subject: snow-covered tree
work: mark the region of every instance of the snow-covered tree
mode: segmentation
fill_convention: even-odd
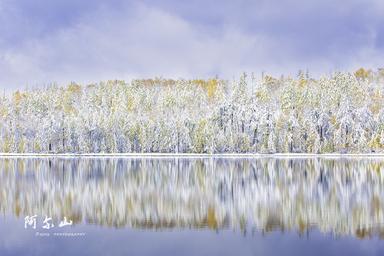
[[[330,76],[313,79],[301,72],[297,78],[286,77],[276,78],[265,74],[259,81],[253,76],[242,75],[238,80],[227,81],[216,79],[173,80],[160,78],[142,80],[102,82],[83,86],[75,83],[64,86],[53,85],[43,88],[16,92],[10,95],[0,97],[0,152],[59,153],[122,153],[126,152],[145,153],[153,152],[166,153],[272,153],[276,152],[309,153],[351,152],[355,153],[384,152],[384,78],[382,70],[375,71],[360,70],[354,74],[346,73],[336,73]]]

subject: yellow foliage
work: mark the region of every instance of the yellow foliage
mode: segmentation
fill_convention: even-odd
[[[255,95],[258,99],[264,102],[268,101],[270,99],[270,95],[269,95],[268,91],[267,91],[263,89],[258,89],[260,90],[256,90]]]
[[[384,97],[379,90],[376,90],[373,94],[372,96],[371,94],[371,99],[370,110],[375,114],[379,113],[379,112],[382,107],[384,103]]]
[[[176,101],[175,97],[171,95],[167,95],[164,100],[164,106],[168,108],[168,107],[172,107],[176,105]]]
[[[34,147],[34,152],[40,152],[41,151],[41,147],[39,143],[36,141],[35,140]]]
[[[127,104],[127,109],[128,111],[132,111],[134,108],[134,104],[133,97],[131,98],[129,98]]]
[[[24,95],[18,91],[16,91],[13,95],[13,100],[15,104],[15,105],[19,105]]]
[[[196,80],[192,80],[192,84],[198,85],[206,90],[209,98],[213,98],[214,97],[218,87],[219,82],[218,79],[210,79],[206,80],[200,79],[194,79]]]
[[[209,228],[213,229],[217,229],[218,227],[218,223],[216,218],[215,211],[213,208],[208,208],[207,219],[207,224]]]
[[[5,137],[3,144],[3,152],[6,153],[10,153],[11,149],[11,145],[13,144],[11,139],[7,136],[8,137]]]
[[[0,106],[0,117],[6,117],[8,113],[8,112],[6,108],[6,107]]]
[[[301,87],[305,87],[307,85],[308,81],[304,78],[300,78],[298,81],[298,85]]]
[[[378,133],[377,135],[372,138],[368,144],[370,148],[379,149],[383,147],[384,147],[384,144],[381,144],[380,141],[380,137]]]
[[[25,144],[25,139],[23,139],[19,142],[18,149],[19,154],[20,153],[24,153],[25,151],[25,146],[26,142]]]
[[[73,83],[72,82],[69,86],[68,84],[67,90],[68,92],[73,93],[80,93],[81,91],[81,86],[77,84]]]
[[[336,126],[337,122],[337,119],[335,115],[332,115],[330,119],[331,124],[335,126]]]
[[[136,79],[132,81],[132,84],[136,86],[145,86],[150,87],[158,85],[163,86],[171,86],[176,84],[177,82],[176,80],[170,79],[157,78],[153,79]]]
[[[357,70],[354,74],[357,79],[361,79],[363,80],[367,79],[370,75],[371,74],[371,70],[366,70],[363,68],[361,68]]]
[[[197,130],[196,131],[194,140],[195,148],[196,152],[201,153],[205,152],[204,151],[204,147],[206,143],[206,139],[204,135],[205,134],[205,130],[208,123],[206,119],[201,119],[198,124]]]
[[[212,98],[213,97],[214,97],[216,91],[218,86],[218,81],[215,79],[211,79],[207,81],[206,88],[207,89],[208,97]]]
[[[269,85],[267,86],[272,86],[278,83],[278,80],[271,76],[267,75],[264,78],[264,84]]]
[[[63,109],[66,114],[73,113],[75,112],[75,108],[72,103],[74,95],[76,95],[80,94],[82,89],[80,85],[73,83],[71,83],[66,89],[64,92],[62,103],[62,105]]]

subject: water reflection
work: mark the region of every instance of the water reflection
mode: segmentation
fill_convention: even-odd
[[[384,160],[363,158],[355,159],[328,159],[320,158],[298,159],[240,159],[212,158],[194,159],[172,158],[143,159],[45,158],[41,159],[4,158],[0,160],[0,211],[4,214],[11,214],[18,217],[35,214],[51,216],[55,221],[67,216],[76,223],[89,223],[111,227],[131,227],[143,229],[196,228],[209,228],[217,230],[224,228],[234,229],[243,232],[252,232],[255,228],[265,232],[273,230],[296,230],[302,234],[315,227],[322,232],[338,235],[354,235],[361,238],[375,236],[384,238]]]

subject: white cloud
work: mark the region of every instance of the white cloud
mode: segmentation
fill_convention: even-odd
[[[27,36],[16,34],[15,46],[9,38],[7,46],[0,42],[0,87],[19,87],[45,84],[51,82],[67,83],[71,81],[87,82],[111,79],[128,79],[134,77],[203,77],[219,75],[224,78],[231,78],[244,71],[260,73],[264,71],[275,74],[287,73],[296,74],[299,69],[308,69],[313,73],[327,72],[336,69],[353,69],[360,66],[379,67],[384,56],[382,51],[375,46],[378,31],[374,26],[379,18],[375,17],[360,26],[351,16],[357,6],[348,11],[338,8],[330,17],[335,20],[335,28],[330,27],[328,20],[324,26],[312,27],[316,23],[328,17],[324,15],[325,5],[318,5],[319,16],[312,18],[314,14],[313,6],[305,5],[307,12],[297,13],[289,9],[292,2],[295,9],[298,5],[296,0],[285,2],[286,13],[280,13],[265,2],[257,13],[257,17],[250,16],[248,9],[244,9],[244,19],[239,22],[230,19],[230,4],[224,4],[226,11],[211,16],[225,16],[218,27],[186,16],[182,12],[147,4],[137,4],[122,5],[117,8],[102,4],[75,17],[77,21],[50,28],[42,27],[40,21],[35,33],[31,30]],[[241,12],[234,10],[235,18],[241,18]],[[308,15],[300,20],[295,14]],[[17,24],[26,24],[25,20],[19,20]],[[366,12],[361,20],[370,17]],[[351,30],[357,24],[359,30]],[[382,6],[381,1],[376,1],[378,6]],[[245,5],[250,10],[255,8]],[[349,21],[343,24],[344,19]]]
[[[241,71],[254,62],[253,57],[266,58],[266,53],[270,50],[267,39],[261,36],[247,35],[233,28],[229,28],[218,35],[194,26],[182,19],[160,10],[141,5],[137,7],[133,15],[127,16],[122,12],[105,12],[101,10],[86,17],[76,25],[41,38],[29,40],[16,50],[8,50],[0,61],[1,71],[0,82],[4,84],[16,82],[18,84],[27,83],[31,85],[53,81],[64,83],[74,80],[81,81],[133,77],[165,76],[178,77],[205,76],[221,75],[227,73],[231,75]]]

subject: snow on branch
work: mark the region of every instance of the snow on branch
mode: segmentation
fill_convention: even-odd
[[[56,85],[45,88],[21,91],[0,98],[0,152],[5,153],[251,153],[359,153],[384,152],[384,70],[374,72],[361,69],[353,74],[347,73],[336,73],[328,77],[314,79],[302,73],[295,78],[275,78],[265,75],[259,81],[245,74],[235,81],[228,81],[216,79],[200,80],[181,80],[153,79],[126,81],[111,81],[83,86],[75,83],[62,87]]]

